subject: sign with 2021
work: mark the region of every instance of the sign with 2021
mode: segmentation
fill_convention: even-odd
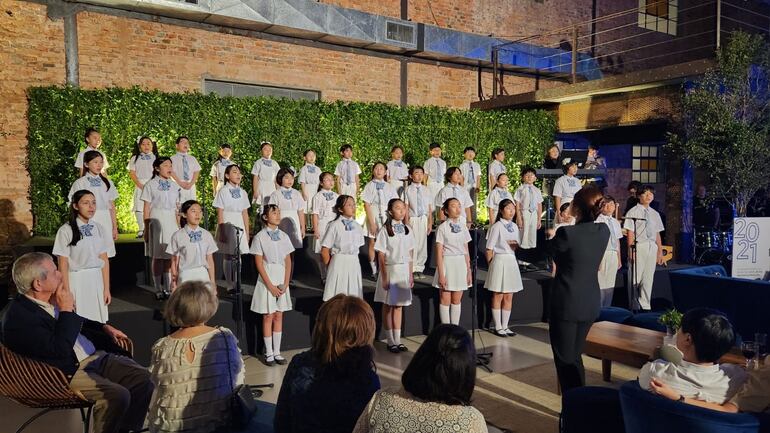
[[[767,280],[770,275],[770,218],[738,218],[734,219],[732,266],[732,277],[751,279],[763,279]]]

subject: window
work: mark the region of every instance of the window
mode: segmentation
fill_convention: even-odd
[[[632,179],[644,183],[663,183],[660,144],[641,144],[632,146]]]
[[[315,101],[320,100],[321,95],[320,91],[272,86],[253,84],[233,82],[211,79],[204,79],[203,92],[205,94],[213,93],[222,96],[247,97],[258,97],[262,96],[280,98],[285,98],[297,100],[302,99],[313,100]]]
[[[638,17],[638,25],[643,28],[675,36],[677,28],[678,6],[678,0],[639,0]]]

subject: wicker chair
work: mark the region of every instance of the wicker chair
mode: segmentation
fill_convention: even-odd
[[[91,413],[94,403],[78,393],[70,389],[68,380],[62,371],[46,363],[33,360],[17,354],[0,344],[0,394],[24,406],[43,409],[24,422],[15,432],[19,433],[39,417],[54,410],[79,409],[82,417],[84,428],[84,433],[88,433],[90,428]],[[128,352],[133,355],[133,344],[131,340],[119,340],[118,345]]]

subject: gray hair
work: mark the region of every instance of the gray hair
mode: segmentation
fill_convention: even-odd
[[[209,283],[200,281],[187,281],[178,286],[171,295],[167,302],[165,309],[165,318],[174,326],[182,327],[196,325],[202,323],[206,323],[216,312],[218,308],[218,299],[215,292],[209,288]]]
[[[23,255],[14,262],[12,269],[12,277],[17,289],[18,293],[25,295],[30,291],[35,280],[45,280],[47,277],[47,271],[41,264],[47,260],[53,261],[53,258],[49,254],[41,252],[31,252]]]

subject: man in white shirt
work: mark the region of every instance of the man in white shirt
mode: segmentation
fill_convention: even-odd
[[[679,353],[670,346],[666,346],[667,350],[662,350],[664,358],[649,362],[642,367],[639,374],[639,386],[647,390],[653,390],[652,380],[663,382],[680,395],[679,400],[690,398],[712,403],[721,404],[733,397],[747,380],[747,375],[741,366],[730,364],[718,364],[719,359],[733,347],[735,339],[734,331],[728,319],[718,311],[705,308],[697,308],[687,312],[682,319],[681,327],[676,336],[676,348]]]
[[[11,350],[19,354],[51,365],[61,370],[70,380],[70,388],[93,402],[93,431],[99,433],[126,430],[139,431],[142,427],[154,388],[148,370],[136,363],[116,344],[119,339],[127,339],[125,334],[110,325],[84,319],[75,313],[74,298],[70,291],[62,289],[62,275],[48,254],[36,252],[25,254],[14,262],[12,273],[14,282],[19,293],[9,306],[2,322],[2,342]]]

